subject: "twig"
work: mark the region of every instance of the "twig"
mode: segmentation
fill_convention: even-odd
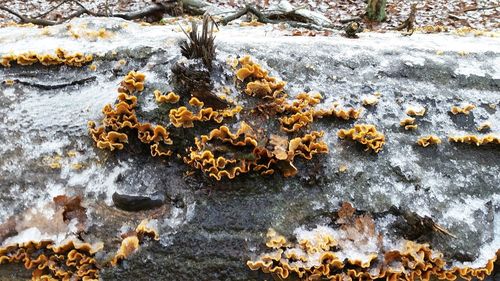
[[[17,12],[10,9],[2,5],[0,5],[0,9],[13,15],[20,19],[20,23],[29,23],[37,25],[45,26],[49,26],[57,24],[57,22],[51,21],[50,20],[38,19],[26,17],[22,15]]]
[[[69,0],[72,2],[78,5],[78,7],[79,5],[82,11],[83,9],[84,13],[94,16],[104,16],[106,15],[102,14],[95,13],[88,9],[82,4],[78,1],[74,0]]]
[[[457,16],[459,15],[450,14],[447,16],[451,19],[456,20],[462,20],[466,19],[465,15],[464,17]]]
[[[42,18],[46,16],[50,13],[58,8],[67,2],[68,2],[68,0],[64,0],[57,5],[51,8],[47,11],[35,17],[38,18]]]
[[[479,11],[484,10],[495,9],[500,7],[500,5],[493,5],[495,6],[483,7],[474,7],[466,8],[463,10],[461,11],[464,13],[472,11]]]

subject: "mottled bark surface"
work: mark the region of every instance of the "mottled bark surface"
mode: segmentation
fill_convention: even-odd
[[[339,128],[350,128],[356,122],[331,119],[318,120],[312,127],[326,132],[324,139],[330,147],[330,154],[295,163],[300,172],[294,177],[247,175],[231,181],[212,181],[197,171],[191,177],[184,174],[191,170],[174,156],[170,159],[151,158],[148,147],[132,141],[122,151],[112,152],[97,149],[87,132],[86,121],[102,119],[101,110],[105,104],[114,102],[119,81],[132,69],[146,73],[146,88],[139,98],[138,117],[167,123],[169,112],[154,103],[153,90],[170,91],[171,67],[180,57],[178,43],[184,36],[176,26],[144,27],[112,18],[73,21],[73,28],[85,23],[89,29],[106,28],[112,36],[93,40],[83,37],[77,40],[67,35],[67,26],[54,27],[50,36],[40,35],[40,30],[32,28],[3,28],[0,33],[0,54],[16,51],[52,52],[58,46],[74,51],[97,54],[94,60],[96,71],[83,68],[27,66],[0,68],[2,80],[19,80],[12,86],[0,84],[0,177],[1,223],[15,214],[22,214],[29,209],[40,209],[57,194],[83,194],[89,217],[89,227],[86,237],[104,241],[111,252],[118,247],[120,228],[125,225],[134,227],[144,218],[158,219],[161,238],[159,242],[149,241],[133,256],[114,269],[104,268],[102,280],[265,280],[271,277],[247,269],[245,262],[264,250],[264,235],[270,226],[290,237],[297,227],[331,223],[331,213],[336,211],[341,201],[351,201],[356,208],[374,213],[385,212],[393,205],[430,217],[457,237],[433,235],[424,239],[452,261],[476,261],[481,253],[493,255],[498,247],[500,160],[499,146],[476,146],[448,143],[447,136],[453,134],[477,133],[477,124],[487,120],[493,122],[492,133],[499,134],[500,80],[498,38],[473,38],[448,35],[415,35],[409,38],[393,34],[360,33],[360,39],[352,40],[335,35],[331,37],[285,37],[267,27],[242,29],[226,28],[216,34],[218,64],[225,65],[226,58],[249,54],[275,75],[288,82],[286,91],[292,96],[302,91],[320,91],[328,104],[339,99],[345,106],[360,107],[362,98],[377,91],[382,94],[376,106],[366,108],[357,123],[373,124],[386,135],[387,143],[378,155],[366,152],[357,144],[337,138],[336,133]],[[113,207],[111,195],[115,192],[160,198],[166,202],[164,207],[152,211],[126,212]],[[411,132],[398,125],[409,105],[423,105],[427,110],[426,115],[418,119],[419,130]],[[243,100],[234,84],[233,70],[226,66],[216,75],[215,88],[229,87],[236,99]],[[416,145],[418,137],[429,134],[438,135],[444,142],[436,147],[423,148]],[[451,115],[449,109],[463,102],[472,103],[478,107],[469,115]],[[21,280],[27,275],[14,267],[2,267],[0,275],[11,274]],[[60,169],[47,165],[59,154]],[[397,239],[396,229],[388,227],[381,230]],[[179,147],[187,144],[180,135],[174,141]],[[193,128],[193,135],[207,128],[202,126]],[[72,85],[55,89],[48,87],[65,83]],[[81,85],[71,82],[95,77]],[[76,151],[77,157],[68,157],[69,151]],[[126,60],[125,66],[118,63],[119,59]],[[82,168],[73,169],[78,162]]]

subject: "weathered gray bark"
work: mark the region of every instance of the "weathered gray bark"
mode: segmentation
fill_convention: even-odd
[[[451,260],[476,260],[480,251],[495,247],[500,213],[498,184],[500,180],[500,151],[498,147],[482,147],[450,144],[445,137],[455,132],[476,133],[476,124],[489,118],[496,124],[499,120],[500,74],[495,62],[499,61],[498,38],[477,38],[416,34],[409,38],[402,38],[397,34],[362,33],[357,41],[335,35],[331,37],[288,37],[264,28],[244,29],[223,28],[216,34],[217,62],[224,66],[215,78],[219,85],[229,87],[236,100],[245,98],[234,84],[234,71],[224,65],[229,56],[251,55],[274,75],[289,82],[286,89],[291,95],[304,91],[320,91],[329,104],[339,99],[347,106],[359,107],[361,97],[378,91],[382,93],[377,107],[367,108],[358,123],[372,123],[387,136],[387,144],[378,155],[368,153],[352,142],[339,140],[335,134],[338,129],[351,127],[354,121],[320,120],[313,125],[315,129],[324,130],[331,153],[305,162],[298,161],[299,174],[294,177],[248,175],[232,181],[215,182],[197,172],[192,176],[186,176],[187,166],[175,158],[167,160],[150,157],[148,148],[132,141],[123,151],[111,152],[97,149],[88,134],[87,121],[102,119],[101,107],[115,101],[117,85],[129,70],[146,72],[146,89],[139,97],[139,118],[167,123],[168,111],[154,103],[153,89],[170,91],[171,66],[181,57],[178,42],[185,39],[181,32],[174,32],[176,26],[146,27],[116,19],[95,18],[74,20],[72,26],[86,25],[90,28],[113,30],[112,38],[97,41],[67,37],[67,26],[55,26],[49,38],[34,28],[6,28],[0,30],[0,55],[15,51],[52,52],[54,46],[68,46],[71,50],[95,54],[96,73],[84,68],[21,66],[0,69],[2,80],[17,79],[27,83],[1,84],[0,115],[0,223],[15,214],[23,215],[30,208],[40,208],[56,192],[83,195],[85,204],[91,211],[88,237],[104,241],[110,250],[118,247],[120,229],[125,225],[135,226],[143,219],[152,216],[147,212],[123,212],[114,207],[110,197],[115,193],[165,198],[168,209],[163,213],[155,215],[159,222],[161,241],[148,243],[117,268],[104,268],[102,280],[270,280],[269,276],[247,269],[245,262],[264,250],[264,235],[271,226],[290,238],[297,227],[330,223],[330,214],[338,209],[339,202],[350,201],[359,209],[375,213],[386,211],[394,205],[430,216],[458,238],[435,235],[425,240]],[[428,113],[418,121],[419,131],[407,132],[398,125],[408,104],[424,104]],[[415,145],[417,137],[436,133],[444,142],[436,147],[422,148]],[[450,115],[449,108],[461,102],[470,102],[478,106],[470,115]],[[45,158],[62,154],[61,169],[48,168]],[[80,171],[70,168],[75,162],[84,164]],[[390,226],[381,230],[388,235],[396,235]],[[78,151],[78,158],[66,157],[68,151]],[[23,279],[10,267],[6,274]],[[82,85],[71,82],[96,77]],[[346,173],[339,172],[340,165],[347,165]],[[49,86],[64,84],[69,86],[56,89]],[[458,51],[470,52],[467,56],[458,55]],[[493,133],[499,134],[499,127],[493,127]],[[121,58],[127,62],[125,66],[118,63]],[[436,54],[436,49],[443,51],[444,55]],[[174,141],[183,143],[182,136]],[[205,130],[204,125],[194,130]],[[268,129],[263,122],[260,127]]]

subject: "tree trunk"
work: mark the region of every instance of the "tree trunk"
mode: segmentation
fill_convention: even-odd
[[[375,20],[379,22],[383,22],[386,18],[386,14],[385,7],[386,9],[387,0],[368,0],[367,8],[366,9],[367,15],[370,20]]]

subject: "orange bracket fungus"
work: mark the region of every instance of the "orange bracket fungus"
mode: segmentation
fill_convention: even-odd
[[[116,149],[121,150],[128,141],[128,135],[124,132],[128,129],[135,129],[139,140],[144,143],[150,145],[150,148],[152,156],[169,156],[172,152],[164,147],[172,144],[172,140],[169,137],[169,133],[166,128],[160,125],[153,125],[149,123],[140,123],[137,118],[135,110],[137,105],[137,98],[136,93],[141,92],[144,88],[145,75],[132,71],[125,78],[122,82],[118,90],[119,92],[117,102],[114,106],[108,104],[103,109],[104,118],[101,126],[97,126],[94,121],[89,121],[88,126],[92,137],[99,148],[112,150]]]
[[[101,250],[103,246],[102,244],[91,245],[91,244],[71,240],[56,246],[52,241],[29,242],[10,245],[0,248],[0,264],[7,263],[23,263],[26,269],[33,270],[32,275],[32,280],[98,280],[100,267],[94,257],[95,253]]]
[[[404,127],[406,131],[407,130],[414,130],[418,128],[418,125],[415,124],[415,118],[411,117],[408,117],[400,121],[400,126]]]
[[[362,98],[362,104],[365,106],[372,106],[376,105],[379,101],[378,96],[374,95],[367,95]]]
[[[321,140],[323,132],[301,130],[318,118],[332,116],[346,120],[359,117],[360,111],[353,109],[340,109],[335,105],[330,109],[316,109],[322,98],[320,94],[301,93],[294,99],[288,100],[284,90],[285,83],[269,76],[267,72],[247,56],[239,60],[241,67],[236,73],[237,78],[246,83],[243,90],[244,96],[254,96],[267,102],[249,110],[236,104],[231,107],[217,108],[207,106],[203,95],[192,96],[187,104],[169,110],[169,123],[165,125],[155,125],[139,122],[136,112],[138,104],[138,95],[144,90],[145,75],[132,71],[123,80],[118,90],[118,98],[114,105],[108,104],[103,109],[104,118],[99,127],[93,120],[88,124],[90,133],[98,148],[112,150],[120,150],[129,142],[130,132],[136,131],[140,141],[150,146],[152,156],[171,156],[173,147],[180,153],[184,148],[175,147],[167,128],[172,127],[183,129],[185,133],[193,134],[193,145],[186,148],[187,153],[183,158],[185,163],[204,172],[208,176],[218,180],[225,178],[232,179],[241,174],[252,172],[268,175],[280,171],[285,176],[294,176],[297,172],[294,162],[296,156],[310,161],[315,154],[328,153],[328,146]],[[279,122],[283,131],[294,134],[293,138],[271,132],[267,134],[262,129],[254,130],[251,125],[242,121],[234,122],[234,119],[247,119],[255,116],[255,114],[266,117],[269,122]],[[176,103],[181,101],[180,96],[173,93],[164,95],[158,90],[154,91],[155,100],[159,103]],[[207,134],[194,134],[195,123],[208,122],[221,125]],[[270,119],[269,114],[280,114],[278,118]],[[230,127],[239,126],[237,132],[233,133]],[[200,126],[197,131],[205,128]]]
[[[258,110],[264,111],[269,110],[286,115],[279,118],[283,131],[290,133],[295,132],[305,127],[313,122],[315,118],[319,118],[332,116],[346,120],[353,119],[357,119],[361,113],[361,109],[338,109],[335,105],[330,109],[317,109],[314,107],[321,102],[322,96],[318,93],[315,94],[301,93],[296,96],[294,100],[286,100],[287,96],[284,92],[285,82],[279,81],[274,77],[270,77],[267,71],[262,69],[261,66],[253,62],[248,55],[239,60],[241,67],[236,71],[236,76],[240,82],[245,82],[246,84],[244,91],[248,95],[260,98],[268,102],[266,105],[259,106]]]
[[[420,106],[409,106],[405,111],[407,115],[412,116],[423,116],[425,114],[426,110],[424,107]]]
[[[418,139],[417,144],[423,147],[427,147],[427,146],[435,144],[439,144],[441,143],[441,139],[439,137],[431,135],[423,137],[422,137]]]
[[[215,110],[209,107],[207,108],[203,108],[205,104],[195,97],[190,99],[189,104],[194,107],[199,107],[199,113],[194,113],[184,106],[177,108],[171,110],[169,114],[170,120],[172,125],[176,127],[180,127],[189,128],[194,127],[194,121],[198,121],[203,122],[212,120],[219,124],[223,122],[224,118],[231,118],[233,117],[242,110],[242,106],[237,106],[231,109]]]
[[[385,142],[385,136],[381,133],[377,131],[375,125],[363,124],[355,124],[354,128],[348,130],[344,129],[339,130],[337,134],[339,138],[343,139],[348,138],[358,142],[366,146],[366,150],[370,149],[377,153],[381,150]]]
[[[461,107],[453,106],[450,111],[451,113],[455,115],[459,114],[463,114],[468,115],[476,106],[472,104],[467,104]]]
[[[310,230],[303,228],[296,229],[296,242],[292,242],[272,229],[268,230],[266,245],[269,251],[247,262],[247,266],[252,270],[260,270],[266,273],[270,273],[279,280],[411,280],[455,280],[459,278],[466,280],[471,280],[475,278],[482,280],[493,272],[493,268],[497,257],[491,258],[483,268],[476,268],[449,266],[444,259],[443,254],[433,249],[427,244],[422,244],[407,240],[403,240],[389,248],[384,242],[384,234],[377,231],[373,218],[368,214],[357,215],[354,208],[348,203],[344,203],[339,211],[335,227],[322,225]]]
[[[155,225],[152,221],[145,219],[139,224],[135,230],[127,234],[123,239],[119,248],[109,263],[113,266],[115,266],[122,260],[126,259],[138,250],[145,237],[148,237],[158,241],[160,237]]]
[[[482,123],[477,127],[478,132],[479,131],[486,131],[490,129],[491,129],[491,122],[487,121],[486,121]]]
[[[496,136],[490,134],[480,137],[482,136],[471,135],[455,136],[451,136],[448,138],[450,142],[460,143],[473,144],[477,145],[478,146],[482,145],[495,144],[500,144],[500,138]]]
[[[163,95],[159,90],[155,90],[154,93],[156,102],[159,103],[176,103],[180,100],[180,96],[172,92],[170,92],[166,95]]]
[[[59,65],[64,64],[69,66],[80,67],[92,61],[93,59],[93,55],[85,55],[81,53],[75,53],[71,54],[66,51],[59,48],[55,50],[55,55],[47,54],[37,54],[33,52],[29,52],[18,54],[19,55],[11,54],[3,55],[0,64],[5,67],[11,67],[11,62],[15,62],[19,65],[31,65],[37,63],[47,66],[54,65]]]
[[[314,154],[329,152],[325,143],[316,141],[324,134],[317,132],[313,132],[302,137],[295,138],[290,140],[283,138],[278,140],[278,136],[273,136],[270,141],[270,145],[275,147],[273,151],[270,151],[264,146],[259,145],[255,132],[248,124],[242,123],[238,131],[233,134],[226,125],[213,130],[207,135],[203,135],[195,140],[196,148],[191,148],[190,153],[184,160],[188,164],[203,171],[210,176],[218,180],[224,177],[231,179],[235,178],[237,175],[255,171],[265,175],[274,173],[276,168],[280,167],[284,176],[292,176],[296,174],[297,170],[293,164],[294,156],[300,156],[306,159],[310,160]],[[215,142],[220,145],[211,144]],[[209,150],[210,147],[215,149]]]
[[[148,237],[155,240],[159,240],[159,236],[155,221],[143,220],[134,231],[130,233],[122,241],[118,250],[109,263],[103,264],[95,258],[96,254],[103,251],[104,247],[103,243],[98,243],[92,244],[69,238],[62,242],[57,244],[49,240],[43,240],[38,242],[30,241],[22,243],[10,244],[0,248],[0,264],[11,263],[20,263],[24,264],[25,268],[32,271],[32,280],[99,280],[99,272],[103,266],[115,266],[122,260],[127,258],[139,249],[140,244]],[[72,202],[64,202],[74,207],[74,198],[59,198],[58,201],[65,200],[69,200]]]

